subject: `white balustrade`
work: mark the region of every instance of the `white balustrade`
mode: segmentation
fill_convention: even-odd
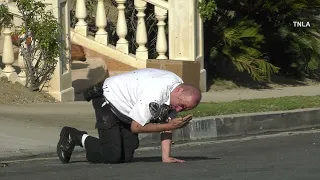
[[[21,48],[19,47],[18,61],[18,65],[19,65],[21,71],[20,72],[18,75],[19,79],[18,81],[23,85],[27,84],[26,83],[26,65],[23,57],[21,53]],[[24,34],[20,35],[20,38],[23,38],[24,36]],[[22,45],[26,47],[26,43],[25,42],[21,44],[24,44]]]
[[[136,59],[146,60],[149,58],[147,45],[148,41],[148,37],[145,17],[146,15],[145,11],[147,7],[147,3],[153,4],[155,8],[154,9],[155,16],[157,20],[157,26],[158,30],[156,42],[156,50],[158,55],[155,59],[168,59],[168,50],[170,47],[170,59],[177,59],[186,60],[195,59],[194,55],[197,50],[193,47],[194,51],[190,50],[193,46],[195,37],[190,37],[189,34],[191,34],[195,31],[196,26],[200,26],[196,22],[184,23],[184,21],[189,21],[187,17],[192,17],[197,12],[194,8],[194,0],[174,0],[170,1],[146,0],[134,0],[134,6],[137,18],[136,39],[137,48],[135,54]],[[129,43],[126,37],[128,33],[128,27],[125,13],[127,2],[127,0],[115,0],[117,4],[118,15],[117,18],[116,33],[119,39],[116,43],[116,49],[126,54],[129,54]],[[95,41],[108,46],[109,41],[108,32],[104,29],[108,26],[104,1],[105,0],[98,0],[95,23],[98,30],[95,35]],[[76,5],[76,16],[78,19],[75,29],[76,32],[84,36],[88,36],[88,28],[85,19],[87,16],[87,12],[85,4],[85,0],[77,0]],[[169,25],[171,29],[169,38],[168,40],[166,29],[167,24],[166,21],[169,17]],[[191,42],[185,40],[181,41],[182,37],[188,37]],[[189,28],[190,23],[193,25]],[[189,3],[182,5],[185,2]],[[168,11],[174,11],[171,13]]]
[[[201,72],[203,69],[203,41],[202,22],[197,10],[196,5],[194,0],[134,0],[134,6],[137,18],[136,39],[137,48],[135,54],[135,59],[146,60],[149,58],[147,45],[148,41],[148,37],[145,17],[146,15],[145,11],[147,7],[147,2],[155,6],[154,11],[157,22],[158,32],[156,42],[156,50],[158,55],[155,59],[162,59],[194,61],[201,61]],[[15,61],[11,36],[11,30],[7,28],[3,31],[4,37],[3,57],[2,60],[5,67],[1,72],[14,82],[17,76],[16,80],[20,82],[25,82],[26,76],[26,65],[19,51],[18,64],[21,70],[18,77],[12,65]],[[115,0],[117,3],[118,16],[117,17],[116,33],[119,39],[116,43],[116,49],[126,54],[122,59],[129,58],[133,58],[134,61],[134,56],[129,55],[129,43],[126,37],[128,33],[128,27],[125,13],[127,0]],[[94,40],[107,47],[109,41],[108,33],[105,28],[108,26],[104,0],[97,0],[95,25],[98,29],[95,35]],[[88,37],[88,23],[84,20],[88,17],[86,6],[86,0],[76,0],[76,11],[75,15],[78,20],[74,28],[74,32],[91,40],[93,39]],[[144,67],[140,62],[136,66],[135,62],[130,62],[126,59],[125,62],[134,66]],[[166,21],[168,17],[169,35],[167,39],[166,31]],[[112,58],[120,57],[117,52]],[[0,0],[0,1],[11,2],[13,0]],[[96,43],[88,43],[91,45],[99,45]],[[169,56],[167,54],[169,48],[170,50]],[[83,43],[83,38],[79,38]],[[187,17],[193,17],[191,19]],[[89,47],[93,49],[94,47]]]
[[[87,0],[76,0],[76,17],[78,20],[78,21],[75,26],[75,32],[76,32],[84,36],[88,36],[88,30],[87,23],[85,21],[86,16],[87,18],[87,13],[85,1]]]
[[[145,21],[145,14],[144,12],[147,6],[147,4],[145,1],[141,0],[134,0],[134,4],[135,8],[137,11],[137,18],[138,18],[137,22],[136,37],[136,41],[138,45],[138,47],[136,50],[136,56],[137,58],[145,60],[148,59],[148,50],[145,46],[148,40],[147,37],[147,33]]]
[[[19,79],[20,77],[21,83],[21,84],[25,85],[26,79],[26,67],[25,62],[22,56],[20,55],[18,57],[18,64],[20,68],[21,71],[20,72],[18,75]],[[18,52],[20,53],[20,51]]]
[[[116,49],[122,52],[127,54],[129,53],[128,42],[126,39],[126,36],[128,32],[127,27],[126,19],[124,9],[125,11],[125,6],[126,0],[116,0],[116,1],[118,5],[117,7],[118,11],[118,18],[117,23],[116,32],[119,38],[116,45]]]
[[[107,21],[105,9],[104,2],[104,0],[98,0],[97,8],[96,13],[96,25],[98,28],[98,30],[95,35],[95,41],[96,41],[103,44],[108,45],[108,34],[105,29],[105,28],[107,25]]]
[[[143,0],[134,0],[134,7],[137,12],[136,16],[137,16],[136,41],[138,46],[136,50],[136,58],[144,60],[148,59],[148,49],[146,46],[148,39],[145,17],[146,16],[145,11],[147,7],[147,1]],[[116,44],[116,49],[126,54],[129,54],[129,44],[126,38],[128,31],[127,23],[125,14],[126,4],[127,0],[114,0],[117,2],[118,16],[116,28],[116,33],[119,38]],[[166,55],[168,48],[167,39],[165,29],[166,24],[165,20],[167,19],[168,15],[168,10],[155,6],[155,16],[159,22],[157,24],[158,28],[156,48],[158,55],[155,59],[169,59]],[[96,11],[96,18],[95,22],[98,29],[95,35],[95,41],[108,46],[108,33],[105,29],[107,26],[107,19],[105,7],[104,0],[98,0]],[[85,19],[87,16],[87,12],[85,2],[85,0],[76,0],[76,17],[78,20],[75,27],[75,32],[76,32],[84,36],[88,36],[88,27]]]
[[[15,61],[14,58],[13,44],[12,43],[11,34],[12,32],[10,28],[5,28],[3,32],[4,36],[3,52],[2,57],[2,61],[5,66],[3,70],[2,71],[5,75],[9,77],[11,74],[11,73],[15,72],[15,70],[12,65],[13,65],[14,61]]]
[[[165,55],[166,53],[168,48],[167,47],[167,42],[165,30],[165,25],[166,25],[165,21],[167,17],[167,10],[161,9],[163,8],[155,7],[155,15],[158,21],[157,25],[158,27],[157,40],[156,44],[156,48],[158,55],[159,56],[155,59],[167,59],[169,58]]]

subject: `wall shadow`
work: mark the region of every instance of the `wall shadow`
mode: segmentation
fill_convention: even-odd
[[[73,81],[72,84],[73,89],[74,87],[75,93],[75,101],[84,101],[83,95],[82,93],[88,88],[93,86],[98,83],[102,81],[107,77],[108,77],[108,71],[107,71],[102,67],[96,67],[98,68],[90,69],[86,78],[87,79],[78,79]]]
[[[3,69],[4,68],[4,64],[2,62],[2,56],[0,56],[0,68]]]
[[[89,67],[89,64],[85,64],[80,62],[72,62],[72,70],[84,69]]]

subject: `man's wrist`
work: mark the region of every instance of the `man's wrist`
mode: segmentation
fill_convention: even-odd
[[[161,134],[161,141],[165,140],[169,140],[167,139],[171,140],[172,138],[172,131],[162,131]]]
[[[172,131],[174,128],[171,124],[167,123],[163,124],[158,124],[160,125],[162,130],[159,132],[164,133],[165,133],[169,131]]]

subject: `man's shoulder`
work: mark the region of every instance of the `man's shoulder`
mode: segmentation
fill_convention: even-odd
[[[166,94],[172,89],[170,88],[176,84],[183,83],[182,79],[178,76],[173,73],[168,71],[164,71],[156,69],[152,69],[146,68],[147,69],[138,70],[123,74],[110,77],[104,80],[104,88],[109,87],[113,90],[123,92],[127,92],[136,93],[140,94],[144,96],[151,96],[153,97],[158,96],[161,98],[162,94]],[[106,89],[110,90],[109,88]]]
[[[163,79],[168,79],[182,81],[182,79],[176,74],[170,71],[166,70],[150,68],[143,68],[145,69],[141,69],[130,71],[120,74],[106,78],[107,82],[108,80],[123,79],[132,79],[149,80],[149,81]]]

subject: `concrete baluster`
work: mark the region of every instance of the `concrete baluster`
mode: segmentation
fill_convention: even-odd
[[[3,70],[2,71],[4,74],[5,75],[8,77],[14,72],[15,72],[15,70],[12,65],[13,65],[14,61],[14,55],[13,46],[12,42],[11,35],[12,32],[10,28],[5,28],[3,32],[4,36],[3,53],[2,57],[2,61],[5,66]]]
[[[155,7],[155,15],[158,21],[157,25],[158,27],[157,40],[156,44],[156,48],[158,55],[156,59],[167,59],[169,58],[165,55],[166,53],[168,48],[167,47],[167,42],[165,30],[165,25],[166,25],[165,21],[167,17],[167,10],[162,9],[158,7]]]
[[[104,0],[98,0],[98,3],[96,13],[96,26],[98,27],[98,31],[96,33],[95,37],[95,41],[96,41],[103,44],[107,45],[108,43],[108,34],[105,29],[105,28],[107,25],[107,21],[105,9],[104,2]]]
[[[118,18],[117,23],[116,32],[119,38],[119,39],[116,44],[116,49],[121,51],[122,52],[127,54],[129,53],[128,42],[126,39],[126,36],[128,32],[127,27],[126,19],[124,9],[125,11],[125,6],[126,0],[116,0],[116,1],[118,5],[117,7],[118,11]]]
[[[26,65],[23,57],[21,53],[21,48],[19,48],[18,60],[18,64],[19,66],[21,71],[20,72],[18,75],[19,79],[18,81],[23,85],[27,84],[26,83]],[[20,38],[24,37],[24,34],[20,36]],[[26,43],[22,43],[23,44],[26,48]]]
[[[147,37],[147,33],[145,21],[145,14],[144,12],[147,6],[147,5],[146,1],[140,0],[134,0],[134,5],[137,12],[137,18],[138,18],[137,22],[136,37],[136,41],[138,45],[138,47],[136,50],[136,56],[137,58],[145,60],[148,59],[148,50],[145,46],[148,40]]]
[[[86,37],[87,35],[88,37],[88,29],[86,21],[85,23],[85,19],[87,16],[87,12],[86,7],[85,0],[77,0],[76,3],[76,16],[78,20],[78,21],[75,26],[75,32],[76,32]]]

